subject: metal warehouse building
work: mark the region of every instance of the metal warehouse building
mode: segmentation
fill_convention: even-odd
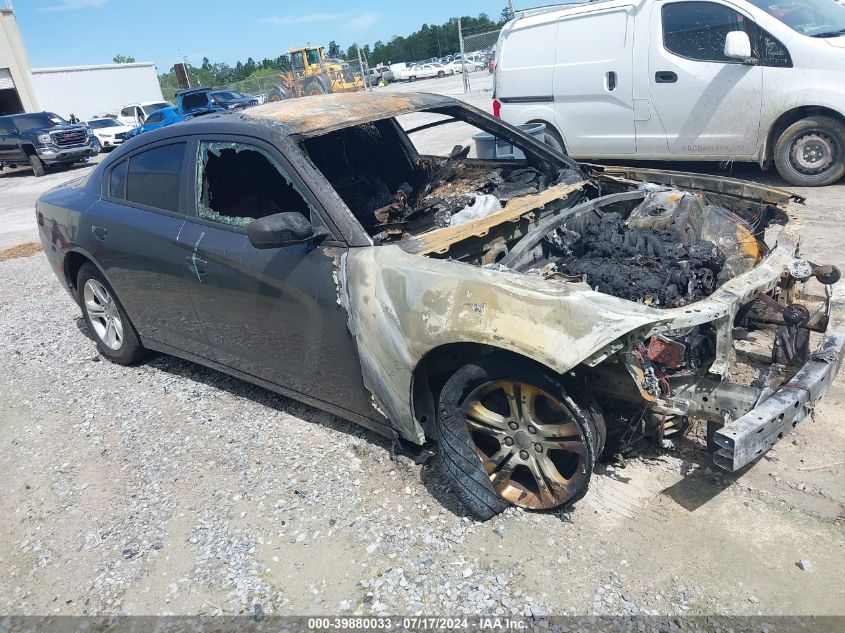
[[[32,69],[27,51],[20,35],[14,13],[8,0],[0,0],[0,115],[45,110],[53,112],[67,118],[71,113],[82,119],[87,119],[99,114],[109,112],[115,113],[124,105],[138,102],[163,100],[155,65],[151,63],[111,64],[55,68]]]
[[[83,120],[105,112],[117,112],[126,104],[144,101],[163,100],[155,65],[151,63],[114,64],[55,68],[32,69],[32,80],[40,109],[54,112],[66,118],[72,113]]]

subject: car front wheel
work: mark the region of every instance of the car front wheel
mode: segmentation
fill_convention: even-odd
[[[45,175],[45,164],[37,155],[33,154],[29,156],[29,162],[35,176],[37,177],[41,177]]]
[[[133,364],[143,359],[146,354],[137,332],[107,281],[93,264],[86,263],[80,269],[77,279],[77,284],[83,316],[101,354],[113,362],[124,365]]]
[[[819,116],[801,120],[791,125],[782,133],[775,146],[774,157],[778,172],[788,182],[797,186],[822,186],[833,184],[845,175],[845,125],[832,117]]]
[[[550,509],[570,505],[585,495],[596,458],[603,448],[606,433],[603,418],[593,400],[572,384],[565,386],[558,377],[529,361],[506,354],[494,354],[460,368],[446,383],[441,392],[437,408],[438,450],[441,475],[472,515],[481,520],[487,520],[511,505],[534,510]]]

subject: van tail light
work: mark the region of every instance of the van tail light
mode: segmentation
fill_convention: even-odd
[[[492,108],[493,116],[497,118],[500,118],[501,108],[501,104],[499,100],[495,99],[493,99],[493,103]]]

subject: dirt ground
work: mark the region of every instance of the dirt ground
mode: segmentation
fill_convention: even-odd
[[[622,466],[599,465],[587,497],[568,512],[532,513],[512,510],[482,525],[469,520],[432,471],[402,454],[392,461],[389,444],[362,429],[314,409],[186,362],[158,356],[133,369],[101,362],[78,314],[39,252],[30,256],[24,247],[18,256],[0,257],[0,513],[0,611],[6,614],[141,614],[254,613],[257,603],[267,613],[504,613],[540,618],[547,614],[746,615],[808,614],[845,616],[845,416],[845,376],[840,374],[820,407],[762,459],[739,474],[717,471],[696,432],[673,451],[644,454]],[[41,192],[89,170],[83,166],[36,179],[27,172],[0,172],[0,252],[37,239],[32,205]],[[845,181],[826,188],[795,190],[806,196],[804,254],[815,262],[845,265]],[[778,176],[749,165],[716,166],[686,163],[662,167],[721,173],[784,187]],[[461,95],[460,77],[416,82],[412,89]],[[473,79],[472,103],[488,108],[483,75]]]

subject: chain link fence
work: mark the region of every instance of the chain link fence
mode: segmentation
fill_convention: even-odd
[[[490,72],[491,63],[495,58],[495,50],[501,29],[489,30],[481,32],[467,32],[461,27],[459,21],[459,38],[460,50],[465,62],[465,67],[471,72],[463,72],[464,92],[468,93],[473,91],[473,71],[480,71],[486,74]]]

